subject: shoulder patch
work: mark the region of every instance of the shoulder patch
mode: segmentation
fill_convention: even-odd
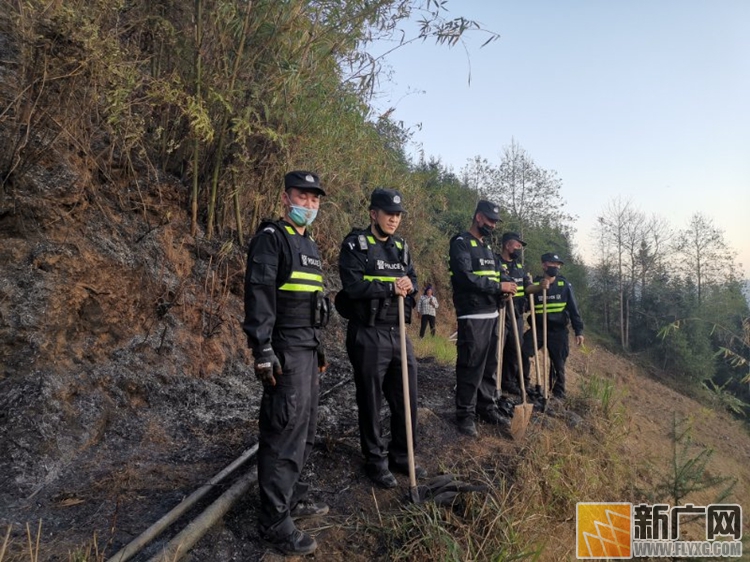
[[[275,229],[274,228],[269,226],[270,227],[265,227],[262,232],[267,232],[274,233],[275,231]]]

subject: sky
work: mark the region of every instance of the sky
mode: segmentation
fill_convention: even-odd
[[[457,175],[471,157],[481,156],[498,166],[504,149],[514,140],[544,169],[556,171],[563,183],[562,194],[568,212],[577,216],[575,246],[587,262],[594,260],[594,225],[607,206],[620,197],[648,215],[662,216],[676,231],[686,227],[691,215],[701,211],[721,229],[750,279],[750,0],[448,0],[448,16],[474,19],[501,38],[480,49],[487,36],[476,33],[454,48],[419,42],[394,50],[386,59],[390,78],[382,79],[374,107],[384,110],[394,108],[391,117],[414,131],[408,152],[438,158]]]

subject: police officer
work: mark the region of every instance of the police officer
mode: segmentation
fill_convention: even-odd
[[[406,321],[410,320],[417,278],[405,240],[395,235],[404,213],[401,195],[397,190],[377,188],[372,192],[369,210],[371,226],[366,230],[353,229],[342,243],[339,262],[342,291],[337,297],[337,309],[341,310],[347,306],[338,307],[343,299],[350,309],[342,313],[349,318],[346,340],[347,351],[354,373],[361,449],[365,459],[365,475],[381,488],[394,488],[398,482],[391,471],[408,474],[408,463],[401,361],[405,360],[408,366],[412,435],[417,436],[417,365],[411,342],[407,336],[407,357],[401,357],[397,298],[405,296]],[[391,414],[391,441],[387,443],[382,432],[380,414],[383,396],[388,403]],[[423,479],[427,472],[417,465],[416,476]]]
[[[547,348],[550,358],[549,383],[553,396],[563,400],[566,395],[565,365],[569,352],[569,343],[568,324],[572,325],[575,335],[576,344],[580,346],[584,341],[583,331],[584,327],[572,286],[559,272],[564,263],[556,253],[544,253],[541,258],[544,275],[536,278],[533,283],[540,288],[533,292],[534,311],[536,315],[537,337],[537,344],[541,349],[543,328],[543,296],[542,289],[547,289]],[[535,355],[532,332],[530,328],[524,335],[523,353],[528,356]],[[529,376],[529,363],[525,361],[525,377]]]
[[[515,295],[517,287],[514,281],[501,281],[496,257],[489,244],[485,243],[484,238],[490,235],[500,220],[499,207],[491,202],[481,199],[476,208],[470,229],[453,237],[450,242],[450,268],[454,304],[458,321],[456,377],[456,423],[459,431],[466,435],[476,437],[475,415],[487,423],[498,425],[507,429],[511,423],[499,410],[495,401],[496,385],[498,331],[498,308],[501,304],[501,295]]]
[[[308,485],[299,480],[301,471],[312,450],[316,428],[319,390],[319,372],[325,371],[325,355],[320,343],[319,330],[327,321],[328,304],[323,295],[324,288],[321,259],[316,244],[306,229],[316,217],[324,191],[316,174],[306,171],[293,171],[285,174],[282,198],[284,216],[279,221],[263,221],[249,245],[245,282],[245,316],[243,327],[254,356],[254,371],[264,386],[259,416],[258,480],[260,497],[259,530],[263,540],[286,554],[306,555],[318,547],[315,539],[297,528],[294,519],[328,513],[328,505],[310,502],[307,497]]]
[[[523,315],[526,309],[526,287],[532,283],[521,262],[522,248],[526,246],[526,242],[522,240],[519,234],[514,232],[506,232],[502,234],[501,245],[501,251],[498,255],[501,274],[514,282],[517,288],[516,293],[512,296],[513,308],[515,312],[519,341],[523,336]],[[503,348],[502,377],[502,389],[512,394],[520,395],[518,374],[522,367],[518,365],[518,354],[516,350],[516,342],[513,332],[513,324],[506,312],[505,331],[505,338]],[[524,381],[527,391],[529,388],[529,379]]]

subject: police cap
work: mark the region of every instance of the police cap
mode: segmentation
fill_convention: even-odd
[[[321,195],[327,195],[320,184],[318,175],[312,172],[301,170],[295,170],[287,173],[284,178],[284,185],[285,189],[294,188],[305,190],[315,190]]]
[[[519,234],[514,232],[506,232],[502,234],[502,239],[501,243],[504,244],[509,241],[514,240],[520,242],[524,247],[528,244],[522,240]]]
[[[370,209],[379,209],[388,213],[403,213],[405,211],[402,205],[402,198],[400,192],[394,189],[381,188],[377,188],[371,193]]]
[[[541,256],[541,261],[544,262],[556,262],[564,265],[564,261],[558,256],[558,254],[551,252],[547,253],[546,253]]]
[[[492,221],[498,222],[502,222],[500,218],[499,213],[500,209],[498,205],[489,201],[485,200],[480,200],[477,205],[474,215],[475,217],[478,212],[480,212],[488,219]]]

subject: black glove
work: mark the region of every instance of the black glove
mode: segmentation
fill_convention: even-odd
[[[496,295],[496,300],[498,308],[498,309],[507,307],[506,306],[507,299],[511,296],[507,293],[500,293]]]
[[[329,365],[326,361],[326,354],[325,349],[322,343],[319,344],[316,350],[317,354],[317,357],[319,373],[325,373]]]
[[[256,377],[265,385],[276,386],[276,380],[274,376],[280,376],[282,373],[282,369],[279,360],[272,352],[270,355],[266,355],[255,358],[254,367]]]

